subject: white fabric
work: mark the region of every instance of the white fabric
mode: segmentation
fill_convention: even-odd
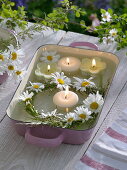
[[[118,134],[118,138],[120,139],[115,139],[114,136],[114,134],[108,135],[108,134],[104,132],[95,142],[91,148],[89,148],[85,155],[86,155],[93,160],[99,163],[110,166],[113,168],[123,170],[127,170],[127,141],[120,141],[123,139],[119,138],[119,134],[122,135],[124,135],[127,140],[127,107],[119,116],[115,122],[114,121],[110,127],[110,128]],[[84,163],[80,161],[76,163],[75,168],[77,170],[87,170],[89,166]],[[82,165],[84,164],[84,166]]]
[[[105,153],[101,152],[101,150],[99,151],[96,149],[92,147],[87,153],[87,157],[88,155],[89,157],[97,162],[99,162],[99,163],[107,165],[117,169],[125,170],[124,169],[126,170],[127,168],[126,168],[127,166],[127,162],[121,159],[117,159],[110,155]]]
[[[75,166],[75,170],[95,170],[95,169],[88,166],[80,161],[77,161]]]
[[[92,146],[99,151],[105,153],[103,154],[108,154],[115,158],[115,157],[118,158],[122,159],[127,161],[127,144],[123,142],[116,140],[118,139],[113,139],[113,138],[105,134]]]

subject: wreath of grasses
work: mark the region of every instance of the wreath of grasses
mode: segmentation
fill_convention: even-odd
[[[34,104],[34,99],[37,94],[48,90],[51,91],[58,89],[57,84],[55,83],[51,83],[51,79],[50,81],[42,83],[38,83],[44,85],[43,86],[40,90],[41,91],[36,91],[29,88],[29,86],[26,87],[26,92],[22,92],[24,93],[18,98],[23,101],[25,105],[25,109],[28,114],[31,115],[32,119],[32,121],[28,123],[24,123],[26,124],[35,125],[41,124],[44,125],[48,125],[54,127],[68,128],[75,129],[81,129],[81,128],[83,124],[83,128],[87,129],[88,128],[93,127],[96,123],[98,116],[99,112],[92,112],[88,120],[75,119],[71,122],[68,122],[67,120],[67,116],[70,114],[74,114],[75,110],[71,112],[67,113],[59,113],[57,109],[54,110],[50,112],[44,113],[43,109],[41,114],[35,107]],[[84,95],[96,95],[98,92],[102,97],[103,98],[105,94],[105,89],[99,88],[98,88],[95,86],[91,87],[86,87],[86,90],[80,94]],[[73,83],[69,86],[71,90],[72,91],[76,92],[76,90]],[[31,86],[31,87],[37,84],[37,83],[34,83],[30,82]],[[82,102],[82,105],[76,107],[84,107]],[[80,92],[80,90],[77,91]]]

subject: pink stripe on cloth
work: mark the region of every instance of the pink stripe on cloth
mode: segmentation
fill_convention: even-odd
[[[87,165],[88,166],[96,169],[97,170],[116,170],[116,169],[112,167],[98,162],[92,159],[86,155],[82,157],[81,160],[81,161]]]
[[[105,132],[106,134],[113,138],[123,142],[126,143],[127,143],[127,136],[124,135],[119,133],[111,128],[110,126]]]

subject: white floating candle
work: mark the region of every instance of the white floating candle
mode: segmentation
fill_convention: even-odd
[[[55,94],[53,98],[53,103],[60,108],[65,108],[66,109],[70,108],[74,106],[78,103],[78,95],[77,94],[73,92],[68,90],[68,86],[65,91],[61,91]]]
[[[58,66],[60,66],[62,70],[62,71],[69,72],[75,72],[79,70],[81,63],[79,59],[74,57],[65,57],[61,58],[58,62]]]
[[[53,73],[62,71],[61,70],[61,68],[56,65],[58,64],[54,63],[53,63],[49,65],[48,65],[45,63],[38,63],[37,65],[37,69],[35,71],[35,75],[40,79],[51,79],[52,76],[50,75]]]
[[[83,72],[86,73],[84,72],[89,73],[96,74],[105,69],[106,67],[106,63],[102,61],[100,60],[102,59],[96,58],[98,59],[93,59],[95,58],[91,59],[86,58],[82,60],[82,63],[80,68],[83,74]]]

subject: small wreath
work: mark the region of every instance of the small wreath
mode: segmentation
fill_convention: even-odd
[[[99,89],[96,86],[91,80],[92,80],[92,78],[86,79],[80,79],[76,77],[73,77],[74,80],[77,80],[72,83],[71,84],[71,79],[66,76],[65,76],[63,72],[59,73],[57,72],[53,74],[52,73],[52,77],[50,81],[43,83],[38,82],[34,82],[34,83],[30,82],[30,86],[26,87],[26,92],[22,92],[24,93],[18,98],[21,100],[25,103],[25,110],[26,110],[28,114],[32,116],[33,120],[30,124],[43,124],[55,127],[70,128],[76,128],[80,126],[84,123],[89,127],[94,124],[99,113],[100,112],[103,105],[104,101],[103,99],[105,90]],[[58,110],[56,109],[50,112],[44,113],[43,109],[41,113],[35,108],[33,102],[35,95],[44,91],[49,90],[58,89],[63,90],[67,85],[74,91],[78,91],[83,94],[87,94],[88,96],[87,98],[83,100],[82,105],[76,107],[74,111],[73,112],[69,112],[66,114],[58,113]]]

